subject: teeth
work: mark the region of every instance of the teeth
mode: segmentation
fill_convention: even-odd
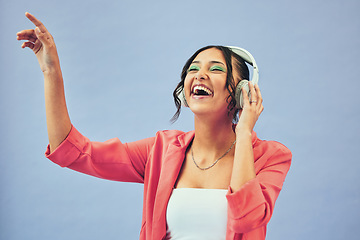
[[[198,93],[199,90],[201,90],[205,91],[208,95],[212,95],[211,89],[210,91],[209,89],[202,86],[195,86],[193,90],[194,93]]]

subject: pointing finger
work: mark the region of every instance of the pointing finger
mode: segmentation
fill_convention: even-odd
[[[36,17],[31,14],[27,12],[26,11],[25,15],[33,24],[39,28],[42,33],[43,31],[43,33],[47,31],[45,27],[42,23],[42,22],[37,19]]]

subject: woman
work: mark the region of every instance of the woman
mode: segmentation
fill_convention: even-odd
[[[263,109],[261,93],[258,86],[249,83],[251,102],[246,91],[242,89],[243,106],[240,110],[236,107],[235,86],[242,79],[248,79],[249,74],[243,59],[228,48],[219,46],[211,46],[198,50],[185,64],[182,74],[182,79],[173,94],[178,110],[174,117],[175,121],[180,112],[179,93],[183,94],[185,103],[194,114],[195,130],[187,133],[179,131],[159,131],[154,137],[130,143],[121,143],[119,139],[112,139],[103,143],[93,142],[80,134],[71,124],[66,106],[62,76],[57,53],[53,38],[41,22],[27,12],[25,16],[36,25],[35,29],[24,30],[17,33],[17,40],[25,40],[22,47],[28,47],[34,51],[44,75],[46,110],[49,144],[46,154],[48,158],[63,167],[67,167],[91,175],[111,180],[144,183],[143,220],[139,239],[265,239],[267,224],[271,217],[276,199],[281,189],[291,161],[291,152],[284,146],[276,142],[259,140],[253,130],[254,126]]]

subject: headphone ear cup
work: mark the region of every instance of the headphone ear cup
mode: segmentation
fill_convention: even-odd
[[[185,97],[185,92],[183,88],[179,94],[178,95],[179,100],[180,98],[181,104],[181,105],[185,107],[189,107]]]
[[[235,92],[236,106],[238,109],[242,109],[244,104],[244,102],[242,94],[242,88],[245,88],[245,90],[248,94],[248,95],[250,99],[250,93],[248,83],[250,81],[246,80],[242,80],[237,84]]]

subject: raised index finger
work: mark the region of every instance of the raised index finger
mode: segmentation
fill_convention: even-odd
[[[26,11],[25,15],[33,24],[39,28],[41,32],[45,32],[47,31],[45,27],[42,23],[42,22],[37,19],[36,17],[31,14],[27,12]]]

